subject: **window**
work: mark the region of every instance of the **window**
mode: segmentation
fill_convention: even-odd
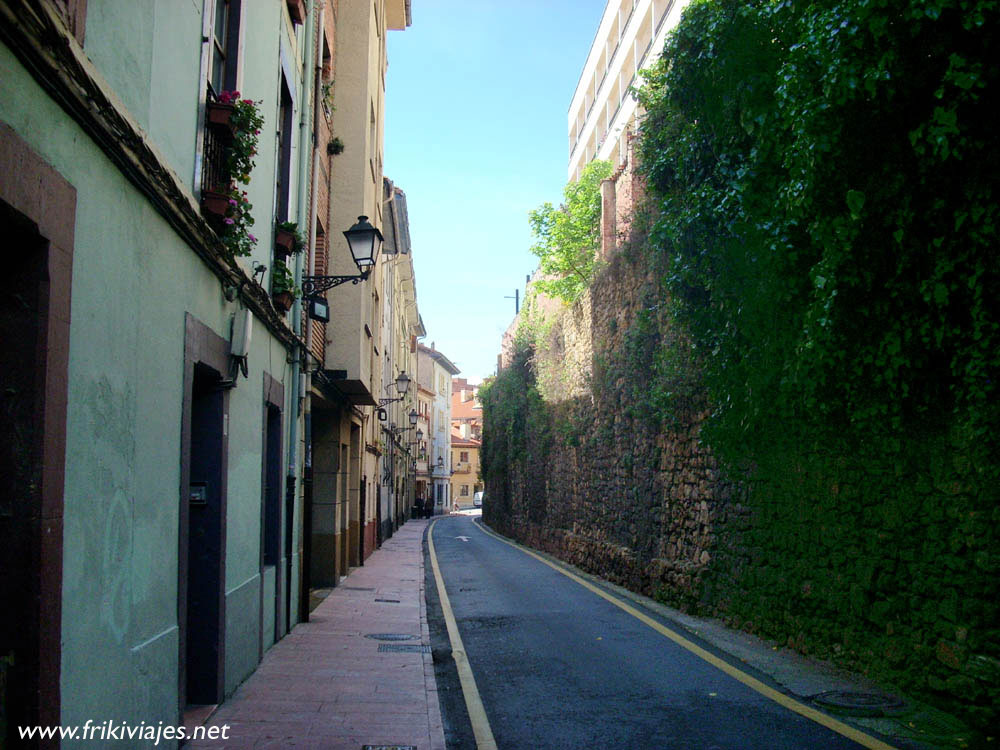
[[[461,485],[460,488],[460,495],[466,498],[469,494],[469,486],[467,485]]]
[[[279,120],[280,127],[278,138],[277,213],[280,221],[287,221],[291,220],[290,211],[290,198],[292,137],[294,125],[293,118],[293,102],[287,81],[282,74],[281,81]]]
[[[216,0],[211,36],[211,49],[209,80],[210,91],[216,96],[224,90],[233,90],[237,88],[236,73],[238,50],[240,10],[241,0]]]
[[[469,462],[469,455],[468,451],[461,451],[460,454],[460,462],[465,463]]]

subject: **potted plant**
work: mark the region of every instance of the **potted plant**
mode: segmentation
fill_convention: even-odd
[[[331,78],[322,82],[321,89],[321,94],[320,101],[325,115],[328,119],[332,117],[332,114],[335,109],[333,105],[334,91],[334,80]]]
[[[275,240],[275,251],[285,256],[299,252],[304,246],[305,242],[296,222],[287,221],[276,224]]]
[[[294,278],[290,269],[282,260],[276,259],[273,265],[271,274],[272,300],[275,307],[279,312],[287,312],[292,306],[296,297],[299,296],[299,291],[295,285]]]
[[[251,172],[255,165],[254,160],[263,119],[259,110],[259,103],[249,99],[240,99],[239,91],[221,92],[216,103],[229,112],[226,124],[231,136],[225,146],[225,184],[202,192],[202,209],[219,234],[227,248],[233,256],[249,256],[258,240],[249,230],[254,221],[250,212],[252,208],[245,191],[238,188],[236,183],[249,184]]]
[[[205,190],[202,195],[202,207],[226,247],[233,256],[249,256],[259,240],[249,229],[255,223],[251,214],[252,206],[245,190],[241,190],[233,184],[227,190]]]
[[[327,146],[327,151],[329,155],[338,155],[344,151],[344,145],[342,141],[339,137],[335,137],[330,140]]]

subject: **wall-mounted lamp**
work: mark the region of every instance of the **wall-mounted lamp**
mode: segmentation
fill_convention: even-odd
[[[228,284],[224,286],[223,290],[225,298],[230,302],[235,301],[239,296],[248,280],[245,276],[240,282],[238,286]],[[252,278],[255,283],[262,286],[264,274],[268,267],[256,261],[252,261]]]
[[[359,271],[359,275],[304,276],[302,280],[303,295],[307,298],[313,298],[332,288],[348,282],[355,284],[367,279],[376,261],[383,239],[381,232],[369,223],[367,216],[359,216],[356,224],[344,232],[352,257]]]
[[[386,390],[391,389],[394,384],[398,394],[401,394],[396,398],[384,398],[379,400],[379,407],[383,407],[390,403],[401,401],[407,392],[411,381],[410,377],[404,372],[400,372],[394,382],[386,386]],[[410,424],[415,424],[416,420],[412,419]]]
[[[416,425],[418,419],[418,415],[415,409],[411,409],[408,415],[410,425],[412,427]]]

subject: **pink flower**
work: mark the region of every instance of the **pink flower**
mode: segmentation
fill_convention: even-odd
[[[248,236],[251,242],[255,243],[258,241],[256,237],[252,234],[249,234],[248,232]]]
[[[236,200],[234,199],[230,199],[229,202],[229,204],[233,206],[237,206],[238,204]]]
[[[228,225],[232,225],[235,224],[235,220],[231,218],[227,217],[224,219],[224,223]]]

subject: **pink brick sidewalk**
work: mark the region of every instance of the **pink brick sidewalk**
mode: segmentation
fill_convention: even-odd
[[[409,634],[418,637],[398,644],[430,644],[424,600],[424,571],[421,541],[427,521],[411,520],[347,578],[313,612],[309,622],[301,624],[268,651],[259,667],[210,718],[209,725],[230,724],[229,740],[190,742],[184,747],[192,750],[232,748],[296,748],[361,750],[363,745],[412,745],[421,750],[445,750],[445,745],[431,653],[378,651],[381,641],[363,637],[375,633]]]

